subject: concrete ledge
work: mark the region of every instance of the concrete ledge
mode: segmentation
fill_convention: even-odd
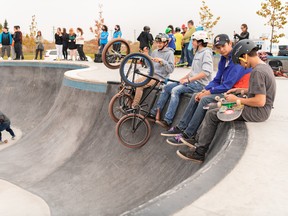
[[[201,196],[209,191],[229,173],[231,172],[242,156],[245,150],[247,144],[248,136],[246,124],[243,122],[227,122],[225,123],[221,123],[218,128],[207,158],[205,162],[197,172],[187,179],[172,189],[151,200],[135,209],[123,213],[122,216],[127,215],[170,215],[177,212],[186,206],[190,205]],[[210,158],[209,155],[215,155]]]

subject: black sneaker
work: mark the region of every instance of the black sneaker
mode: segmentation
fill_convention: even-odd
[[[182,143],[195,150],[196,148],[195,144],[197,143],[196,139],[194,137],[190,138],[186,138],[185,136],[182,136],[180,139]]]
[[[153,122],[157,121],[156,120],[154,115],[150,114],[149,113],[146,117],[148,121]]]
[[[156,120],[156,123],[162,127],[166,129],[169,129],[171,125],[166,122],[165,120],[161,121]]]
[[[197,152],[190,149],[185,151],[183,150],[177,150],[177,152],[176,152],[179,157],[185,160],[189,160],[195,162],[200,163],[204,162],[205,156],[206,155],[201,155],[197,153]]]
[[[173,137],[177,135],[182,133],[182,131],[176,126],[177,127],[172,127],[168,130],[161,133],[162,136],[166,136],[169,137],[173,136]]]
[[[176,135],[175,137],[169,138],[166,140],[167,143],[174,146],[182,146],[186,145],[181,141],[181,139],[183,135],[181,134]]]

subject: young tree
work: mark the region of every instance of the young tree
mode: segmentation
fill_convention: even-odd
[[[8,23],[6,19],[5,19],[4,23],[4,27],[8,29]]]
[[[268,20],[265,25],[267,25],[271,26],[270,48],[270,52],[271,52],[273,43],[278,43],[279,41],[278,39],[285,36],[285,34],[283,33],[278,33],[277,30],[282,29],[283,29],[286,23],[287,23],[288,9],[288,5],[284,6],[282,4],[280,0],[264,0],[266,1],[261,3],[261,9],[255,13],[258,15],[268,19]]]
[[[37,35],[37,30],[38,32],[37,27],[36,17],[34,14],[32,17],[31,25],[29,26],[30,32],[30,37],[34,37],[33,38]]]
[[[102,10],[103,5],[101,4],[99,4],[99,20],[95,20],[95,24],[94,27],[90,27],[90,31],[93,33],[94,33],[96,40],[96,46],[98,49],[99,45],[99,41],[102,27],[104,24],[104,18],[102,16],[103,11]]]
[[[200,13],[199,11],[200,19],[200,24],[204,27],[205,31],[207,31],[208,34],[211,39],[213,38],[213,34],[212,30],[215,25],[217,24],[220,19],[220,16],[218,16],[213,22],[213,19],[214,15],[212,14],[210,9],[209,8],[206,4],[205,0],[203,0],[202,3],[202,7],[200,7]]]

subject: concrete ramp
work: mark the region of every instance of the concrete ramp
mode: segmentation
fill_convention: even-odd
[[[60,216],[115,215],[136,213],[139,206],[176,187],[184,181],[192,177],[194,173],[203,173],[203,167],[208,164],[210,170],[213,158],[220,160],[219,154],[223,153],[234,139],[235,131],[234,124],[225,124],[221,125],[217,138],[206,163],[202,166],[182,160],[175,154],[177,149],[165,143],[165,138],[158,136],[163,129],[156,125],[152,125],[152,134],[148,143],[140,149],[129,149],[119,144],[115,132],[115,123],[109,119],[107,108],[111,98],[117,91],[117,85],[102,85],[95,84],[100,91],[91,91],[85,90],[85,83],[80,83],[64,78],[64,84],[62,84],[63,72],[68,70],[83,67],[74,65],[51,65],[27,63],[26,65],[14,63],[15,65],[1,65],[1,90],[0,97],[2,101],[0,109],[11,118],[12,124],[23,130],[23,137],[14,145],[0,152],[0,178],[8,181],[41,197],[50,207],[51,215]],[[183,103],[178,111],[176,122],[180,118],[189,98],[183,96]],[[212,184],[196,196],[195,199],[211,188]],[[216,181],[212,181],[215,185],[222,177],[215,177]],[[232,167],[228,166],[226,174]]]

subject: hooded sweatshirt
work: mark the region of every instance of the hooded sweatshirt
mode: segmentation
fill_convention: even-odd
[[[204,72],[206,76],[206,77],[196,81],[205,86],[212,80],[213,64],[213,57],[212,50],[209,48],[207,46],[196,52],[192,63],[191,72],[189,73],[189,77],[192,77],[197,75],[201,72]]]
[[[163,59],[163,63],[162,65],[158,63],[154,62],[153,61],[154,67],[154,76],[159,79],[163,81],[164,80],[167,78],[169,78],[170,74],[174,71],[174,50],[168,47],[163,48],[165,49],[159,50],[157,49],[152,52],[151,57],[154,58],[159,58]]]

